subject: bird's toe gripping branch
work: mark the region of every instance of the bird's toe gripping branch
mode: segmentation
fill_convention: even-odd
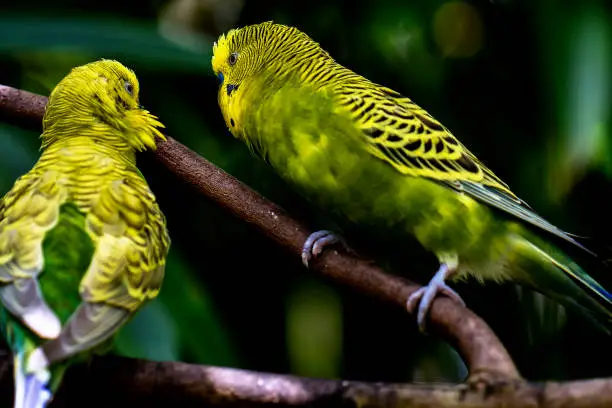
[[[438,294],[441,293],[454,300],[463,306],[465,304],[461,297],[451,288],[444,281],[456,271],[456,266],[450,266],[443,262],[440,267],[428,284],[414,292],[407,300],[407,308],[410,313],[414,314],[416,308],[418,304],[417,322],[420,330],[425,333],[425,320],[433,301]]]
[[[319,230],[309,235],[303,246],[302,253],[301,255],[303,264],[308,267],[311,259],[320,255],[324,248],[331,245],[339,243],[344,247],[348,249],[348,248],[344,240],[329,230]]]

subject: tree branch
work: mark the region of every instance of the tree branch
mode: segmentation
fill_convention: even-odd
[[[434,300],[430,317],[430,328],[455,346],[469,366],[471,381],[466,384],[407,385],[312,379],[226,368],[193,365],[179,362],[155,362],[111,356],[96,358],[88,365],[80,365],[70,369],[52,406],[81,407],[84,400],[98,406],[127,403],[133,406],[163,407],[178,403],[180,407],[203,406],[277,407],[302,406],[333,407],[343,406],[409,407],[538,407],[547,408],[560,407],[575,408],[612,406],[612,379],[603,379],[558,383],[552,382],[530,384],[522,381],[508,353],[486,324],[472,312],[444,297]],[[154,156],[180,178],[236,216],[251,224],[298,258],[303,244],[310,232],[305,226],[289,217],[283,210],[172,138],[160,144]],[[344,251],[327,250],[313,262],[313,269],[347,285],[405,308],[405,300],[418,286],[404,279],[387,274],[379,268]],[[47,97],[0,85],[0,121],[39,131]],[[0,390],[12,389],[12,360],[8,352],[0,350]],[[9,405],[13,394],[0,391],[0,406]]]
[[[94,359],[90,366],[80,365],[70,369],[52,405],[56,408],[62,407],[105,406],[160,407],[177,406],[182,408],[216,406],[248,408],[270,406],[279,407],[372,407],[385,408],[408,407],[431,408],[443,406],[447,408],[509,407],[518,408],[557,408],[612,407],[612,379],[578,381],[563,383],[554,382],[535,384],[522,382],[480,390],[465,384],[457,385],[445,384],[419,385],[371,383],[351,381],[314,379],[228,368],[214,367],[176,362],[156,362],[112,356]],[[0,356],[0,389],[7,390],[12,387],[11,365],[10,358]],[[0,406],[10,406],[12,393],[2,392],[0,396]]]
[[[155,157],[178,177],[193,186],[199,191],[239,218],[251,224],[291,253],[299,258],[304,243],[310,233],[306,227],[286,214],[282,209],[177,141],[168,136],[167,142],[159,142]],[[440,335],[456,348],[469,368],[470,380],[489,382],[496,380],[514,381],[521,378],[512,360],[502,344],[485,322],[468,309],[457,304],[442,295],[433,302],[428,323],[429,330]],[[327,276],[368,294],[373,295],[404,308],[406,300],[419,286],[404,279],[385,273],[382,269],[344,251],[327,249],[310,264],[312,268]],[[12,124],[40,131],[47,97],[0,85],[0,119]]]

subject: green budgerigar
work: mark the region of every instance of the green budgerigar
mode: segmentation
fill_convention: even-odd
[[[230,31],[220,36],[213,48],[212,67],[220,82],[218,101],[228,129],[300,193],[326,210],[340,214],[351,222],[384,231],[392,228],[417,239],[424,248],[436,254],[441,266],[429,283],[407,299],[408,310],[417,313],[419,327],[423,330],[428,309],[437,294],[442,293],[462,303],[462,299],[444,281],[471,276],[479,280],[512,281],[531,287],[567,305],[574,305],[606,326],[612,316],[612,296],[551,241],[558,239],[590,257],[595,255],[573,238],[538,215],[485,166],[445,127],[410,99],[393,90],[370,81],[338,63],[310,37],[293,27],[266,22]],[[339,239],[328,231],[317,231],[304,244],[303,259],[305,264],[325,246]]]
[[[164,217],[151,190],[136,166],[135,151],[156,147],[155,137],[165,139],[158,129],[164,126],[138,103],[139,85],[134,73],[116,60],[100,60],[73,69],[51,92],[43,120],[41,156],[30,171],[19,178],[0,203],[0,328],[14,356],[15,408],[44,408],[58,387],[67,366],[73,362],[86,359],[93,352],[106,352],[119,328],[144,304],[158,294],[162,283],[170,241]]]

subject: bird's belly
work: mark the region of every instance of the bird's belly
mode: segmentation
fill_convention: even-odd
[[[272,155],[272,164],[282,176],[300,192],[324,210],[337,213],[355,224],[382,229],[392,229],[401,233],[413,235],[424,247],[438,255],[456,252],[466,265],[479,265],[489,261],[489,251],[494,236],[503,229],[503,223],[496,221],[488,207],[463,194],[458,193],[431,180],[401,174],[387,164],[371,156],[365,151],[348,147],[339,151],[329,149],[323,137],[300,144],[308,148],[287,150],[276,163]]]

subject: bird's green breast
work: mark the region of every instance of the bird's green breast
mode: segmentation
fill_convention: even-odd
[[[43,244],[44,266],[43,272],[39,278],[43,294],[50,307],[54,310],[63,324],[79,304],[81,300],[78,290],[81,279],[87,270],[94,253],[94,246],[85,229],[85,215],[72,203],[65,203],[60,208],[60,215],[58,224],[46,234]]]
[[[504,224],[494,222],[493,215],[489,208],[432,180],[404,175],[367,151],[363,136],[348,114],[335,104],[330,92],[316,91],[311,88],[292,85],[273,89],[262,89],[257,93],[259,103],[248,102],[248,93],[244,101],[246,106],[257,106],[248,111],[241,126],[242,136],[259,152],[282,177],[298,191],[323,208],[339,213],[354,223],[398,230],[414,235],[424,247],[438,254],[450,251],[457,252],[476,263],[489,255],[487,249],[495,250],[496,238]]]

